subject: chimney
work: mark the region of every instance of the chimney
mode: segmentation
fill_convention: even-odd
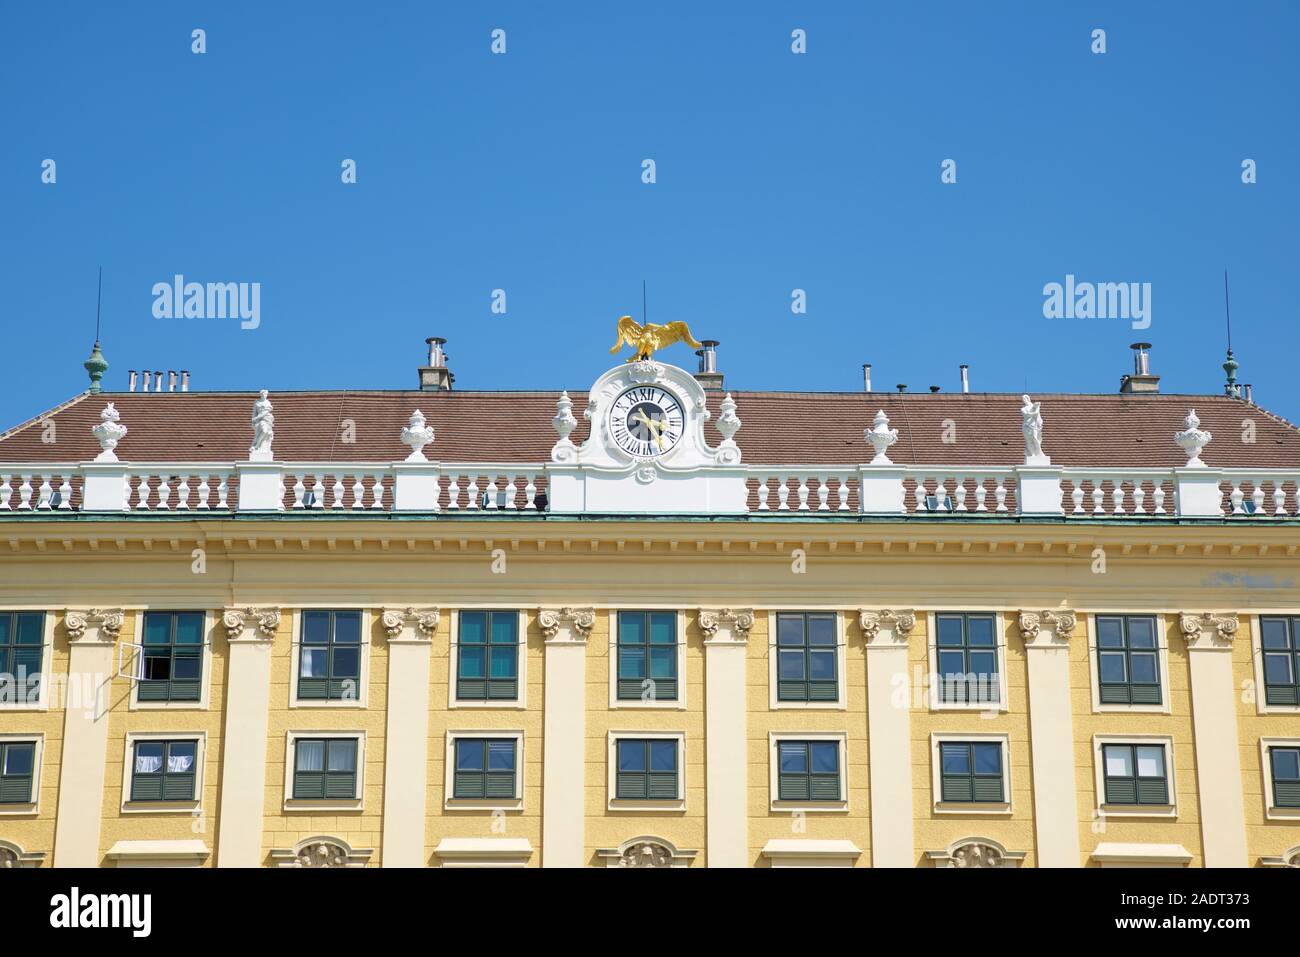
[[[149,392],[152,379],[152,373],[146,369],[142,374],[142,392]]]
[[[1244,384],[1244,396],[1247,403],[1253,404],[1253,384]]]
[[[430,337],[425,340],[429,348],[428,364],[418,369],[420,391],[450,391],[455,377],[447,368],[447,356],[442,347],[447,340],[439,337]]]
[[[1159,393],[1158,385],[1160,377],[1151,373],[1148,352],[1152,343],[1138,342],[1130,345],[1134,352],[1134,373],[1121,377],[1120,392],[1128,394],[1142,394]]]
[[[868,393],[872,392],[871,377],[871,365],[865,362],[862,367],[863,371],[864,391]]]
[[[896,388],[900,394],[906,392],[907,384],[897,384]]]
[[[138,374],[136,370],[129,370],[129,392],[136,392],[137,378]]]
[[[969,366],[966,364],[960,364],[960,369],[961,389],[962,393],[969,393]]]
[[[177,373],[172,370],[168,370],[168,392],[176,392],[177,377]]]
[[[937,385],[931,385],[928,390],[933,394],[938,393],[941,389],[941,387]]]
[[[718,371],[717,364],[716,351],[719,341],[706,339],[701,341],[703,348],[695,353],[700,358],[699,367],[695,377],[706,391],[723,391],[724,375]]]
[[[181,370],[181,392],[189,392],[189,376],[190,374],[188,370]]]
[[[163,388],[163,372],[160,370],[156,370],[154,374],[155,378],[155,392],[161,393]]]

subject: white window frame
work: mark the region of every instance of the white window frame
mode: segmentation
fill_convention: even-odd
[[[147,813],[154,814],[187,814],[202,813],[205,763],[207,750],[206,741],[207,731],[153,732],[128,732],[125,741],[120,809],[123,814]],[[130,797],[134,766],[135,743],[146,741],[190,741],[196,741],[195,764],[194,799],[189,801],[132,801]]]
[[[636,605],[609,611],[609,648],[607,657],[608,665],[609,705],[612,710],[686,710],[687,682],[687,649],[685,615],[681,608],[649,605]],[[664,701],[620,700],[617,696],[618,643],[618,616],[621,611],[672,611],[676,615],[678,695],[676,701]]]
[[[358,730],[291,730],[287,732],[284,759],[284,785],[282,809],[286,811],[364,811],[365,788],[366,731]],[[296,760],[296,741],[303,738],[316,739],[351,739],[357,742],[356,767],[356,798],[350,799],[326,798],[322,799],[306,798],[293,798],[293,778]]]
[[[686,806],[686,732],[668,732],[629,730],[610,730],[607,735],[607,809],[611,811],[633,811],[646,812],[683,811]],[[672,740],[677,742],[677,797],[673,799],[617,799],[617,745],[620,740]]]
[[[215,623],[211,610],[191,607],[163,605],[156,608],[142,608],[135,612],[132,673],[136,676],[131,682],[128,710],[133,711],[163,710],[200,711],[210,710],[210,688],[211,684],[213,631]],[[200,697],[198,701],[139,701],[138,696],[143,665],[144,631],[144,620],[146,612],[203,612],[202,639]]]
[[[946,607],[927,611],[928,685],[930,711],[947,711],[1008,713],[1009,708],[1008,700],[1006,623],[1002,612],[994,609],[974,607]],[[994,618],[996,652],[998,657],[999,701],[995,704],[991,703],[945,702],[941,700],[942,679],[938,672],[937,657],[937,616],[941,614],[991,614]]]
[[[451,610],[449,631],[450,641],[448,688],[448,706],[450,710],[465,709],[526,710],[527,678],[527,663],[528,617],[525,609],[518,609],[517,633],[518,637],[516,668],[517,672],[518,692],[517,699],[513,701],[497,700],[463,700],[456,698],[459,663],[459,619],[462,612],[496,612],[513,610],[514,606],[504,606],[500,607],[483,605],[459,607]]]
[[[846,648],[846,634],[845,615],[837,609],[807,607],[791,608],[770,609],[768,613],[769,705],[770,710],[826,710],[847,711]],[[803,614],[807,613],[833,614],[835,622],[836,644],[837,698],[836,702],[779,701],[778,670],[777,619],[779,614]]]
[[[0,817],[19,816],[35,817],[39,815],[45,738],[44,731],[33,733],[10,733],[0,734],[0,743],[34,743],[33,760],[32,800],[23,804],[0,804]]]
[[[0,712],[41,712],[49,710],[49,690],[51,675],[54,632],[54,612],[51,608],[10,605],[0,609],[0,613],[7,614],[17,612],[43,612],[44,618],[42,636],[41,680],[39,686],[36,702],[0,701]],[[65,675],[59,679],[64,689],[65,698],[67,693],[66,681],[69,676]]]
[[[1103,821],[1108,818],[1149,818],[1176,819],[1178,815],[1178,799],[1172,734],[1098,734],[1092,736],[1092,747],[1094,770],[1094,820]],[[1139,806],[1119,805],[1120,810],[1113,810],[1105,804],[1105,779],[1103,749],[1105,745],[1163,746],[1168,792],[1171,801],[1169,805],[1159,806]],[[1144,811],[1141,807],[1151,808]]]
[[[1265,803],[1265,819],[1270,820],[1300,820],[1300,808],[1280,808],[1275,805],[1271,764],[1268,752],[1271,747],[1300,748],[1300,738],[1265,737],[1260,739],[1261,768],[1263,779],[1263,795]]]
[[[371,649],[373,642],[373,618],[369,608],[347,603],[334,603],[305,606],[292,610],[292,650],[288,708],[293,709],[327,709],[331,708],[364,709],[368,706]],[[300,667],[300,659],[302,648],[302,612],[319,610],[332,611],[346,611],[359,610],[361,614],[361,632],[359,693],[356,699],[299,700],[297,695]]]
[[[1255,679],[1257,714],[1284,714],[1295,715],[1300,714],[1300,705],[1267,705],[1266,700],[1266,691],[1264,677],[1262,634],[1262,617],[1292,617],[1300,615],[1300,610],[1282,609],[1250,614],[1251,630],[1252,655]]]
[[[467,730],[447,730],[444,757],[444,810],[464,810],[469,809],[519,811],[524,810],[525,736],[523,729],[480,728]],[[490,798],[483,799],[471,798],[454,798],[455,741],[466,738],[513,739],[515,743],[515,795],[512,799]]]
[[[1088,643],[1089,681],[1093,713],[1140,713],[1171,714],[1171,706],[1168,627],[1164,616],[1161,612],[1143,611],[1108,611],[1086,611],[1086,632]],[[1098,616],[1109,617],[1149,617],[1155,619],[1158,666],[1160,673],[1161,704],[1103,704],[1100,700],[1099,650],[1096,620]]]
[[[1012,774],[1009,733],[934,732],[930,736],[930,753],[932,776],[932,812],[937,815],[1012,816],[1014,810]],[[942,771],[940,747],[941,743],[997,743],[1001,744],[1004,802],[946,802],[942,800]]]
[[[769,733],[768,751],[769,763],[769,807],[771,811],[782,812],[829,813],[847,813],[850,809],[849,772],[847,750],[847,731],[826,732],[774,731]],[[797,801],[779,801],[779,743],[783,741],[835,741],[839,747],[839,756],[841,799],[835,802]]]

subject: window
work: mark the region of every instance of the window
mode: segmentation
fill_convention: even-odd
[[[1000,701],[999,649],[996,637],[995,616],[991,614],[954,614],[936,614],[936,652],[939,682],[939,701],[947,703],[996,703]]]
[[[516,792],[516,739],[472,738],[457,738],[454,743],[455,768],[453,783],[453,798],[458,799],[488,799],[495,798],[514,799]]]
[[[1261,646],[1266,705],[1300,705],[1300,617],[1261,617]]]
[[[465,611],[459,615],[456,697],[460,700],[517,700],[519,688],[518,671],[519,642],[518,633],[519,615],[517,611]]]
[[[197,742],[193,740],[140,740],[134,746],[130,797],[131,801],[195,801]]]
[[[1158,705],[1162,703],[1158,645],[1155,618],[1148,616],[1098,616],[1096,620],[1099,696],[1100,704],[1135,704]]]
[[[0,804],[34,804],[33,787],[36,759],[36,743],[32,741],[2,741],[0,745]]]
[[[842,794],[840,776],[840,742],[833,740],[782,740],[777,742],[778,760],[778,799],[782,801],[840,801]]]
[[[1269,762],[1272,786],[1273,806],[1281,808],[1300,808],[1300,745],[1284,747],[1269,747]]]
[[[831,613],[779,613],[777,617],[777,696],[779,701],[804,701],[833,702],[838,700],[838,641],[835,615]]]
[[[617,700],[641,700],[644,691],[649,701],[678,701],[678,670],[677,617],[675,612],[637,612],[619,611],[617,617]]]
[[[361,643],[361,613],[357,611],[334,611],[311,610],[302,612],[302,635],[296,697],[301,700],[360,700]]]
[[[0,612],[0,703],[37,704],[40,698],[41,673],[44,651],[44,612]]]
[[[204,616],[203,612],[146,612],[144,616],[144,632],[142,644],[140,675],[137,692],[137,701],[200,701],[202,689],[203,633]]]
[[[619,799],[662,800],[677,800],[679,796],[678,778],[679,772],[678,740],[674,739],[637,739],[625,738],[616,740],[616,756],[617,764],[615,796]]]
[[[353,799],[357,797],[358,741],[354,738],[304,738],[294,740],[294,769],[292,795],[294,799]]]
[[[1119,805],[1170,805],[1168,780],[1166,774],[1166,751],[1164,745],[1107,744],[1102,746],[1105,803]]]
[[[1007,799],[1004,781],[1002,742],[943,741],[939,745],[941,768],[940,798],[944,802],[967,803],[1005,803]]]

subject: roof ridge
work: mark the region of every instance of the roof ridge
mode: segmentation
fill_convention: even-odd
[[[87,391],[78,394],[51,408],[10,429],[0,433],[0,441],[7,439],[29,427],[38,424],[44,419],[76,404],[88,397],[91,394]]]

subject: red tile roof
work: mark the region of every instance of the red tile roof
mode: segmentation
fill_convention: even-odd
[[[801,393],[733,391],[743,425],[736,438],[748,464],[847,466],[868,461],[872,453],[862,437],[877,409],[883,409],[901,435],[889,455],[898,464],[1008,466],[1024,461],[1019,395],[976,393]],[[409,450],[397,440],[413,409],[420,408],[437,435],[426,455],[447,462],[545,462],[557,437],[551,425],[559,392],[320,391],[271,393],[275,419],[274,455],[284,461],[390,461],[403,459]],[[1106,467],[1166,467],[1186,464],[1186,455],[1172,440],[1192,407],[1215,437],[1202,456],[1209,466],[1300,469],[1300,429],[1247,402],[1214,395],[1094,395],[1036,394],[1044,420],[1044,449],[1056,465]],[[107,402],[113,401],[129,431],[116,450],[123,461],[229,461],[246,459],[251,437],[250,416],[255,393],[107,393],[78,396],[53,411],[0,435],[0,462],[66,462],[92,459],[100,450],[90,431]],[[579,424],[571,438],[580,443],[590,431],[584,417],[586,388],[569,390]],[[713,425],[721,395],[710,393],[707,439],[714,445],[722,440]],[[45,419],[55,422],[55,442],[42,442]],[[1243,442],[1246,420],[1255,423],[1255,442]],[[356,441],[346,441],[350,421]],[[944,442],[946,429],[956,441]]]

